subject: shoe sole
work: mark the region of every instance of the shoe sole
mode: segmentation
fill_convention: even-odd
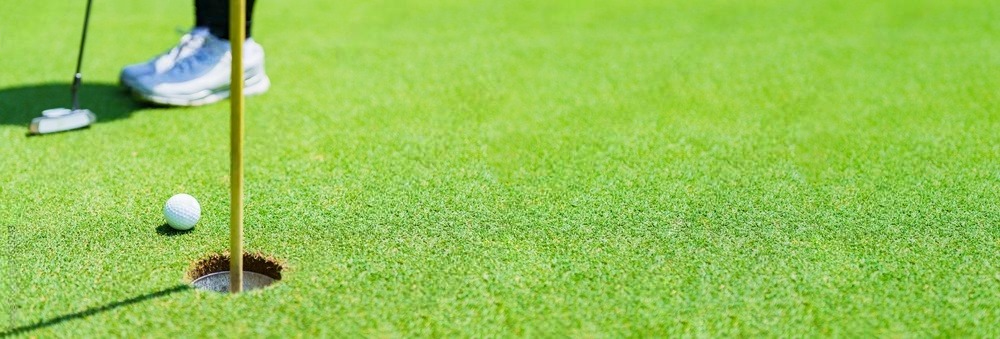
[[[228,85],[214,89],[206,90],[183,97],[171,96],[166,96],[143,92],[135,89],[136,88],[123,81],[122,85],[126,86],[132,91],[132,95],[138,100],[154,104],[170,106],[200,106],[215,103],[221,101],[230,97],[230,87]],[[261,94],[267,91],[270,87],[270,83],[269,79],[265,73],[259,73],[245,79],[244,92],[244,96],[252,96]]]

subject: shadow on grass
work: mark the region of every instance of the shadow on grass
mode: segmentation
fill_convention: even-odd
[[[73,320],[82,319],[100,313],[112,310],[121,307],[126,306],[191,289],[189,285],[179,284],[178,285],[158,291],[137,296],[127,299],[110,303],[105,305],[90,308],[85,310],[48,319],[44,319],[28,325],[12,328],[0,333],[0,337],[9,337],[60,324],[61,323]]]
[[[70,108],[72,105],[70,87],[70,83],[44,83],[10,87],[6,88],[0,88],[0,125],[8,125],[23,126],[26,130],[33,118],[40,116],[43,110],[54,108]],[[130,117],[133,112],[147,107],[133,100],[127,92],[121,89],[118,85],[103,83],[84,83],[79,90],[80,107],[88,109],[97,114],[97,124]]]
[[[193,228],[188,230],[177,230],[173,228],[168,224],[164,223],[156,228],[156,232],[157,234],[170,237],[173,236],[183,235],[192,232]]]

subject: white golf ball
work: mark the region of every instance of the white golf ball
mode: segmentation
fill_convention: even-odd
[[[164,207],[164,215],[167,222],[172,228],[179,230],[191,230],[199,220],[201,215],[200,205],[196,199],[190,195],[186,194],[177,194],[168,199]]]

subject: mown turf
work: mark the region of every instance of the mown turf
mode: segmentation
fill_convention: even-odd
[[[176,42],[175,28],[191,23],[191,7],[170,1],[96,1],[85,63],[84,104],[102,119],[89,131],[25,138],[26,124],[43,109],[66,105],[84,3],[48,0],[6,2],[0,12],[0,224],[4,232],[1,289],[3,333],[33,336],[316,336],[783,336],[1000,336],[1000,90],[1000,4],[983,0],[811,1],[774,0],[630,1],[260,1],[255,36],[265,46],[273,90],[247,102],[247,247],[287,261],[283,283],[267,291],[236,296],[196,292],[182,287],[189,263],[228,246],[228,105],[168,110],[137,105],[114,87],[120,66],[145,59]],[[201,199],[204,218],[195,231],[184,234],[158,234],[163,201],[181,191]]]

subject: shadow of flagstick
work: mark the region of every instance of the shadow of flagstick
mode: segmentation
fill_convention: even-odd
[[[183,291],[192,288],[184,284],[180,284],[175,286],[162,290],[107,304],[102,306],[94,307],[85,310],[56,317],[49,319],[44,319],[28,325],[12,328],[0,333],[0,337],[8,337],[29,332],[39,329],[52,326],[68,321],[85,318],[100,313],[118,308]]]

